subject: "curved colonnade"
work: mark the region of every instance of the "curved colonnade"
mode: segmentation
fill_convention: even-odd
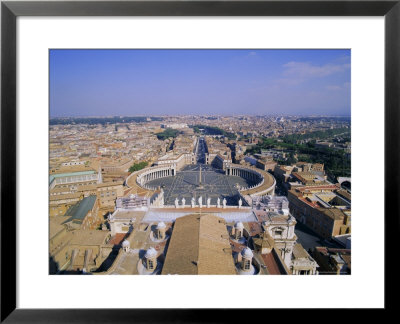
[[[257,184],[253,186],[238,188],[241,195],[261,196],[266,195],[272,195],[274,194],[276,182],[274,177],[270,174],[262,170],[250,167],[232,164],[227,167],[225,171],[226,175],[235,176],[239,176],[239,177],[257,182]]]
[[[274,194],[276,182],[272,175],[262,170],[240,165],[231,164],[225,169],[225,174],[229,176],[238,176],[257,183],[255,186],[237,188],[241,195],[249,195],[253,196],[268,195]],[[136,187],[137,191],[152,194],[159,188],[147,186],[148,182],[159,178],[168,177],[176,175],[177,169],[175,164],[171,165],[152,167],[146,168],[135,172],[128,176],[126,180],[126,185],[131,188]]]
[[[125,182],[128,187],[132,188],[136,188],[140,192],[152,194],[158,188],[148,186],[147,183],[152,180],[176,175],[176,165],[167,165],[165,166],[160,166],[145,168],[141,170],[135,172],[128,176]]]
[[[157,187],[151,187],[147,185],[148,182],[156,179],[173,176],[176,175],[176,167],[177,166],[174,165],[170,166],[165,166],[155,167],[143,169],[141,173],[136,177],[136,184],[148,190],[152,191],[157,190]]]

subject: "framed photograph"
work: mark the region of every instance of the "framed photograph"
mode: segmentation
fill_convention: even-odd
[[[315,308],[391,308],[388,281],[394,278],[386,249],[398,232],[391,216],[398,214],[399,110],[400,5],[398,1],[116,1],[2,1],[1,8],[1,157],[1,320],[7,322],[62,322],[195,321],[208,319],[206,309],[212,309],[233,320],[242,309]],[[302,295],[288,300],[288,291]],[[368,280],[369,294],[363,293]]]

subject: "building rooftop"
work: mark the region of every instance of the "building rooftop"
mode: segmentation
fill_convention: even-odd
[[[87,171],[69,172],[65,173],[53,174],[49,177],[59,178],[62,177],[74,176],[83,175],[88,175],[96,173],[97,172],[93,170],[89,170]]]
[[[72,231],[72,239],[70,243],[70,245],[101,245],[106,244],[106,241],[107,237],[111,234],[107,231],[95,230],[74,230],[76,231]]]
[[[287,274],[287,273],[284,268],[280,263],[280,262],[274,252],[269,252],[271,253],[263,254],[261,256],[264,263],[267,268],[268,274],[273,275],[282,275]]]
[[[87,214],[93,207],[97,198],[97,196],[96,195],[92,195],[84,198],[68,209],[64,216],[71,216],[63,223],[66,223],[73,220],[83,220]]]
[[[189,215],[177,219],[175,223],[165,262],[163,267],[162,274],[236,274],[231,248],[229,242],[229,237],[224,219],[211,215]]]
[[[139,221],[143,218],[147,211],[143,210],[129,210],[117,209],[116,212],[113,213],[111,218],[112,220],[125,219],[135,219],[135,221]]]
[[[104,182],[100,184],[97,184],[96,187],[107,187],[116,186],[123,185],[123,181],[115,181],[113,182]]]
[[[251,209],[240,209],[236,208],[225,208],[227,209],[219,208],[153,208],[148,211],[144,216],[142,221],[148,223],[164,221],[165,222],[172,222],[181,217],[193,214],[203,215],[210,214],[223,218],[227,222],[237,221],[248,222],[256,222],[257,219]]]
[[[348,200],[350,203],[351,201],[351,192],[350,194],[347,190],[341,189],[337,191],[337,194]]]
[[[331,218],[336,220],[341,219],[343,219],[345,216],[344,212],[340,209],[334,208],[328,208],[330,209],[324,208],[317,208],[321,211],[326,215]]]
[[[293,257],[297,259],[308,259],[309,257],[309,255],[308,254],[300,243],[298,243],[294,245],[293,252]]]
[[[52,238],[65,228],[65,227],[63,224],[68,217],[66,216],[51,216],[49,222],[49,235],[50,239]]]
[[[66,193],[68,194],[64,194],[50,195],[49,198],[50,201],[55,201],[67,199],[79,199],[81,197],[81,193]]]
[[[258,247],[260,249],[268,249],[272,250],[275,244],[274,240],[268,232],[264,232],[257,235],[259,237],[253,237],[253,241],[254,245]]]

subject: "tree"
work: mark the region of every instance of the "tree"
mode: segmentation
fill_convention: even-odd
[[[180,131],[171,128],[167,128],[166,130],[160,133],[157,133],[156,135],[159,140],[164,140],[171,137],[174,138],[178,136],[179,133],[180,135]]]
[[[148,162],[141,162],[134,164],[129,168],[129,172],[132,173],[136,171],[140,170],[144,168],[148,165]]]
[[[294,156],[293,152],[290,152],[289,154],[289,158],[288,156],[287,161],[288,165],[291,165],[296,163],[297,161],[295,157]]]

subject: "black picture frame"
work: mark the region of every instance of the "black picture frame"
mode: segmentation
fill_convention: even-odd
[[[20,16],[385,16],[385,156],[384,187],[373,190],[385,190],[385,247],[396,247],[394,240],[399,231],[399,163],[400,147],[399,143],[400,109],[400,0],[362,1],[353,0],[345,1],[320,0],[308,1],[265,0],[253,1],[168,1],[1,1],[1,8],[1,296],[1,321],[7,323],[54,323],[119,322],[212,322],[234,320],[238,311],[217,309],[216,313],[221,317],[210,316],[203,310],[175,310],[165,309],[156,311],[140,309],[16,309],[16,189],[16,65],[16,19]],[[398,281],[394,273],[393,257],[389,258],[385,249],[385,309],[391,309],[394,303],[390,293],[394,290]],[[261,316],[258,310],[253,316]],[[377,176],[383,173],[378,170]]]

